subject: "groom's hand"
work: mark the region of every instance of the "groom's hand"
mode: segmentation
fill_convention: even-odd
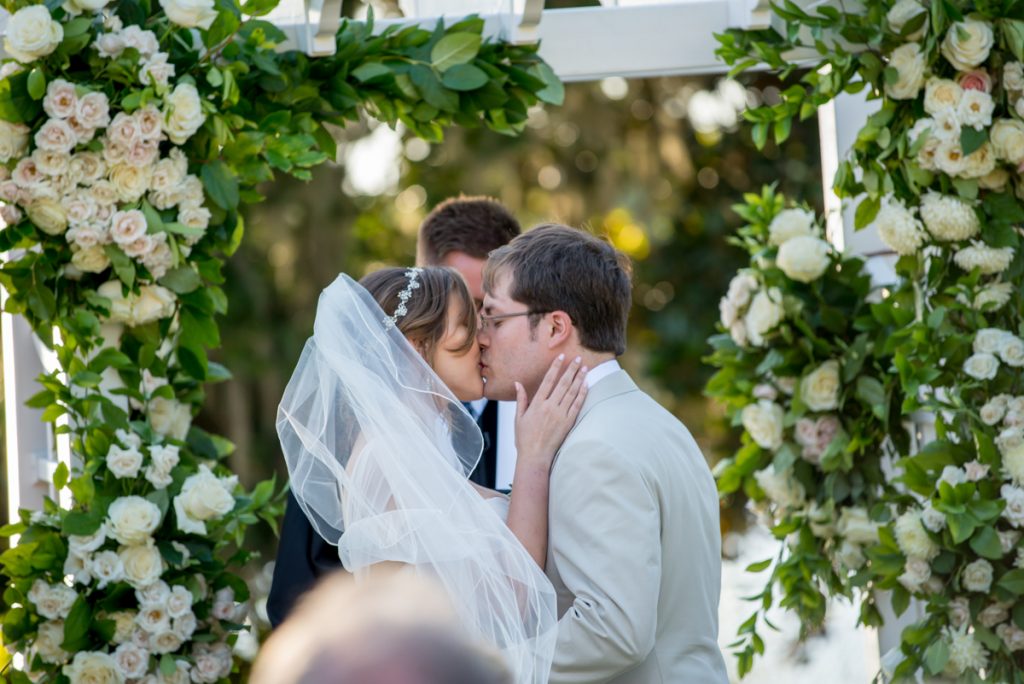
[[[524,388],[519,382],[515,382],[517,406],[515,428],[518,459],[534,459],[537,465],[550,466],[555,454],[572,428],[585,400],[587,389],[585,381],[587,370],[578,357],[566,366],[564,354],[558,356],[553,362],[532,399],[528,398]]]

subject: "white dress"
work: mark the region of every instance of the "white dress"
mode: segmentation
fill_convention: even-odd
[[[494,497],[485,499],[485,503],[493,510],[494,510],[503,521],[507,521],[510,507],[510,501],[508,497],[504,495]]]

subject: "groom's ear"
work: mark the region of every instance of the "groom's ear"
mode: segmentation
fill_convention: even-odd
[[[564,344],[572,340],[575,330],[570,316],[566,313],[562,311],[556,311],[549,314],[548,321],[550,328],[550,332],[548,344],[549,348],[555,348]]]

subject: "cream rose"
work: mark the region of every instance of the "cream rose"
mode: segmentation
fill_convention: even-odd
[[[961,576],[962,586],[968,591],[987,593],[990,591],[993,577],[993,567],[986,559],[978,559],[965,567]]]
[[[93,246],[79,249],[73,253],[71,260],[71,264],[79,270],[85,273],[101,273],[111,266],[111,262],[104,249],[101,245],[93,245]]]
[[[154,32],[149,30],[144,30],[140,26],[132,24],[126,27],[121,30],[120,34],[127,47],[134,48],[139,52],[142,58],[148,58],[159,50],[159,42]]]
[[[804,209],[794,208],[781,211],[774,217],[769,226],[769,243],[774,246],[780,246],[790,239],[799,236],[815,236],[817,232],[815,226],[815,218],[813,213]]]
[[[189,405],[161,397],[156,397],[149,401],[148,412],[151,425],[156,432],[180,440],[184,440],[191,423],[191,410]]]
[[[800,387],[801,400],[813,411],[831,411],[839,406],[840,381],[840,369],[839,362],[835,360],[830,360],[825,362],[801,380]]]
[[[926,82],[924,103],[925,111],[930,115],[935,116],[942,112],[954,112],[958,109],[963,93],[962,87],[953,80],[936,78],[931,78]]]
[[[75,114],[77,102],[77,97],[74,85],[66,80],[57,78],[48,83],[45,96],[42,103],[44,111],[51,118],[65,119]]]
[[[996,168],[987,174],[979,178],[979,187],[990,190],[1001,191],[1007,184],[1010,178],[1009,172],[1003,168]],[[995,156],[995,152],[990,143],[985,143],[992,151],[992,155]]]
[[[179,531],[206,535],[205,522],[223,517],[234,508],[235,502],[232,492],[237,484],[237,476],[219,478],[211,472],[208,466],[201,464],[198,473],[192,475],[185,480],[180,494],[173,499]]]
[[[130,641],[132,633],[135,627],[136,611],[123,610],[101,616],[104,619],[112,620],[115,624],[115,632],[111,642],[116,645]]]
[[[121,559],[115,551],[102,551],[95,554],[90,560],[88,568],[91,573],[98,581],[97,588],[102,589],[109,584],[120,581],[124,578],[124,568]]]
[[[992,126],[990,133],[990,141],[998,158],[1016,165],[1024,163],[1024,123],[1015,119],[998,119]]]
[[[120,245],[127,245],[146,235],[147,227],[145,215],[140,210],[116,211],[112,217],[110,230],[113,240]]]
[[[841,510],[837,527],[838,534],[848,541],[855,544],[873,544],[878,542],[878,530],[879,524],[871,521],[864,507],[845,507]]]
[[[132,304],[132,314],[135,325],[141,325],[172,316],[175,310],[176,299],[172,291],[158,285],[145,285],[140,288],[140,293],[134,300]]]
[[[931,577],[931,570],[929,562],[923,558],[911,557],[906,561],[904,572],[897,580],[907,589],[912,592],[917,592],[921,590],[923,586]]]
[[[99,92],[89,92],[82,96],[76,107],[75,116],[81,126],[94,129],[106,127],[110,123],[109,108],[109,102],[105,93]]]
[[[28,63],[52,53],[63,39],[63,26],[58,22],[54,21],[46,5],[32,5],[18,9],[8,21],[5,34],[4,49],[10,56],[23,63]]]
[[[167,603],[168,614],[173,618],[181,617],[191,613],[193,598],[191,593],[183,586],[177,585],[170,590]]]
[[[988,353],[975,353],[964,362],[963,369],[966,374],[971,377],[980,380],[989,380],[995,377],[999,367],[999,360],[995,355]]]
[[[202,109],[202,104],[197,90],[193,85],[186,83],[180,83],[170,94],[165,97],[164,106],[164,129],[171,141],[176,144],[184,144],[202,125],[206,117]]]
[[[140,199],[147,190],[149,185],[151,174],[151,169],[126,163],[118,163],[110,171],[109,178],[117,194],[119,200],[123,202],[134,202]]]
[[[149,657],[149,653],[131,643],[123,643],[115,649],[113,656],[117,668],[122,676],[127,679],[135,679],[143,677],[146,673],[148,669]]]
[[[949,28],[941,47],[941,51],[944,57],[959,71],[968,71],[982,64],[988,57],[994,42],[994,33],[989,23],[969,18],[961,22],[957,22]]]
[[[34,604],[39,615],[50,620],[63,619],[67,617],[78,595],[73,589],[63,584],[50,585],[42,580],[36,579],[27,597]]]
[[[884,88],[886,93],[890,98],[900,100],[915,99],[925,84],[926,60],[918,43],[907,43],[895,49],[889,56],[888,67],[896,70],[898,75],[897,80],[893,83],[886,81]]]
[[[68,222],[64,209],[59,201],[45,197],[41,197],[27,206],[27,214],[29,218],[40,230],[49,235],[61,235],[67,230]]]
[[[71,684],[124,684],[125,678],[118,669],[116,662],[110,655],[100,652],[80,652],[75,655],[74,659],[70,665],[64,665],[63,674],[70,679]]]
[[[791,467],[781,472],[776,472],[774,466],[770,465],[766,468],[754,473],[755,479],[770,500],[776,504],[785,508],[798,508],[806,502],[806,493],[802,484],[794,477]]]
[[[106,540],[107,536],[107,529],[104,523],[92,535],[70,535],[68,538],[70,552],[77,554],[86,554],[98,550]]]
[[[773,450],[779,448],[783,441],[784,411],[781,406],[768,400],[761,400],[756,403],[746,405],[741,414],[742,423],[744,427],[758,445],[765,449]]]
[[[147,500],[139,496],[126,496],[116,499],[110,506],[107,513],[109,534],[120,543],[126,545],[142,543],[149,539],[154,531],[159,527],[161,520],[161,513],[159,507]]]
[[[898,517],[894,525],[894,535],[901,551],[908,557],[918,557],[930,562],[941,550],[928,534],[923,524],[922,511],[910,510]]]
[[[30,129],[23,124],[16,124],[0,120],[0,163],[5,163],[22,157],[28,152],[29,135]]]
[[[77,135],[66,121],[59,119],[48,119],[36,133],[34,139],[37,147],[41,149],[66,153],[70,153],[77,143]]]
[[[843,567],[852,570],[856,570],[863,566],[865,559],[862,548],[857,544],[844,540],[840,545],[836,553],[836,561]]]
[[[183,27],[209,29],[217,15],[213,0],[160,0],[160,4],[170,20],[174,23]]]
[[[765,336],[775,328],[784,319],[784,310],[782,304],[782,293],[776,288],[771,288],[767,290],[760,290],[754,295],[743,321],[748,341],[755,346],[765,346]]]
[[[31,649],[45,662],[51,664],[65,664],[71,656],[60,647],[64,639],[64,621],[48,621],[39,625],[38,631]]]
[[[143,462],[143,456],[139,451],[133,448],[125,449],[117,445],[111,445],[107,453],[106,464],[109,471],[117,478],[135,478]]]
[[[998,352],[1000,359],[1010,367],[1018,368],[1024,366],[1024,341],[1018,337],[1009,333],[1001,340]]]
[[[888,10],[886,18],[892,31],[901,36],[905,26],[916,17],[928,11],[916,0],[900,0]],[[921,27],[904,37],[909,41],[916,41],[923,37],[928,27],[927,17]]]
[[[792,280],[807,283],[813,282],[823,274],[830,264],[829,254],[830,250],[829,244],[820,238],[809,236],[798,236],[788,240],[780,247],[776,260],[778,267]]]
[[[123,546],[118,550],[124,568],[125,578],[133,587],[138,588],[147,586],[159,580],[164,568],[164,562],[159,551],[150,539],[146,543],[142,544]]]

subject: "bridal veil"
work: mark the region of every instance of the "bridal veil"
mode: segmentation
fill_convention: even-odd
[[[554,591],[549,581],[493,509],[487,505],[467,480],[482,452],[482,435],[472,417],[409,343],[364,288],[343,273],[320,295],[313,336],[308,340],[278,409],[277,428],[290,476],[293,495],[319,534],[337,547],[344,566],[358,577],[376,563],[398,562],[439,583],[451,599],[465,629],[500,649],[519,684],[544,684],[547,680],[556,637],[557,620]]]

